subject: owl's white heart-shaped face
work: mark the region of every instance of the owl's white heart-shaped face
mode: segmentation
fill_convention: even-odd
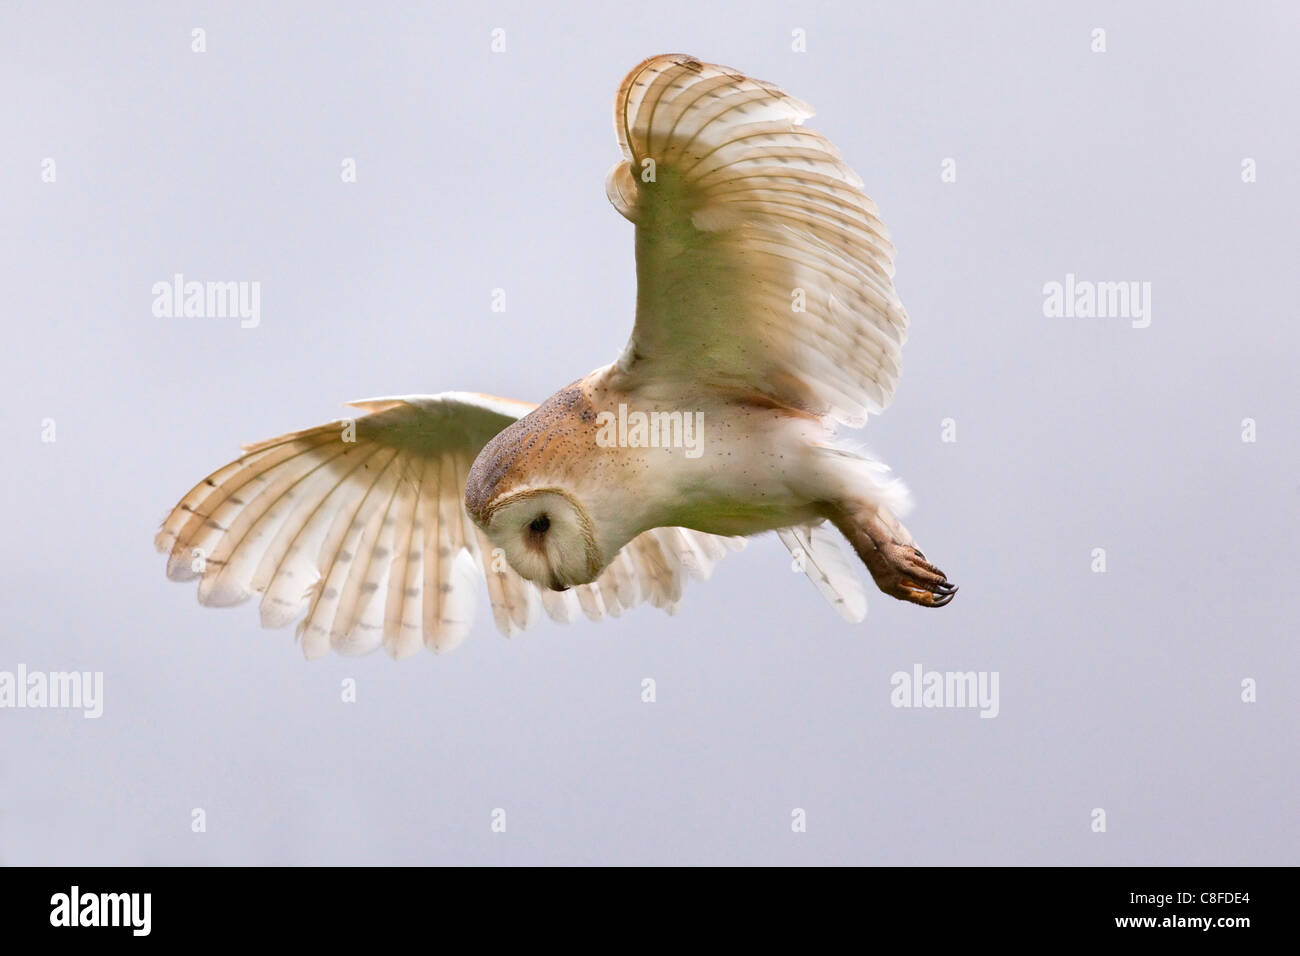
[[[482,527],[494,546],[500,548],[509,564],[523,577],[537,584],[559,591],[595,580],[606,565],[596,540],[595,529],[587,513],[573,497],[557,489],[529,489],[510,494],[492,505]]]

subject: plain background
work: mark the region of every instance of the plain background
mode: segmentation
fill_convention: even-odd
[[[13,864],[208,863],[475,863],[1294,864],[1298,863],[1297,432],[1297,11],[1289,4],[788,3],[593,5],[287,4],[14,4],[0,6],[0,275],[5,290],[0,669],[102,670],[105,713],[0,710],[0,861]],[[647,607],[604,624],[541,625],[511,642],[496,635],[483,603],[471,638],[452,655],[303,661],[289,631],[261,631],[254,608],[201,609],[191,586],[168,583],[151,537],[166,511],[192,484],[248,442],[336,417],[346,399],[461,388],[537,400],[613,357],[630,329],[634,291],[631,227],[606,204],[602,177],[618,157],[609,112],[619,78],[646,55],[680,50],[777,83],[819,108],[809,125],[829,135],[863,177],[899,247],[897,284],[913,320],[897,402],[860,436],[910,484],[919,505],[907,524],[962,591],[948,609],[931,613],[875,594],[864,625],[841,623],[769,535],[693,586],[675,619]],[[1000,672],[1001,714],[891,708],[890,674],[914,666]],[[153,282],[189,278],[262,282],[262,324],[151,316]],[[1071,272],[1083,280],[1152,282],[1152,321],[1044,318],[1042,286]],[[358,183],[341,183],[343,158],[357,159]],[[192,28],[207,30],[207,53],[190,52]],[[489,52],[494,27],[506,29],[507,52]],[[507,833],[490,831],[492,809],[507,810]],[[507,290],[507,312],[490,312],[492,289]],[[357,680],[357,703],[340,702],[343,679]],[[640,702],[644,677],[657,681],[657,703]],[[1106,548],[1107,573],[1091,572],[1093,548]],[[1258,681],[1258,703],[1240,700],[1245,678]],[[206,810],[207,832],[191,833],[192,809]],[[806,810],[807,833],[791,832],[792,809]],[[1107,53],[1090,52],[1096,27],[1106,29]],[[57,182],[40,181],[45,157],[57,161]],[[1244,158],[1257,161],[1258,182],[1241,181]],[[1093,808],[1107,811],[1107,832],[1091,831]]]

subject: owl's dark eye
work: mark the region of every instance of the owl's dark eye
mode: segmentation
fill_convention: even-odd
[[[531,531],[536,534],[543,534],[550,528],[550,520],[548,515],[542,514],[533,520],[528,526]]]

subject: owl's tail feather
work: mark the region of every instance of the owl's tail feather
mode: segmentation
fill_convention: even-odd
[[[777,535],[794,556],[793,567],[804,572],[821,594],[844,619],[852,623],[859,623],[867,614],[866,594],[851,562],[838,547],[835,535],[824,522],[777,529]]]

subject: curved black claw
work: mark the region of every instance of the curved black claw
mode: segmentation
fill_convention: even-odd
[[[927,607],[944,607],[951,601],[958,589],[957,585],[950,583],[943,571],[925,559],[924,555],[915,547],[895,542],[880,551],[880,556],[884,559],[878,568],[872,568],[874,577],[883,591],[899,599]]]
[[[935,607],[942,607],[950,603],[958,590],[958,586],[946,583],[938,586],[933,590],[940,595],[927,603],[922,606]]]

